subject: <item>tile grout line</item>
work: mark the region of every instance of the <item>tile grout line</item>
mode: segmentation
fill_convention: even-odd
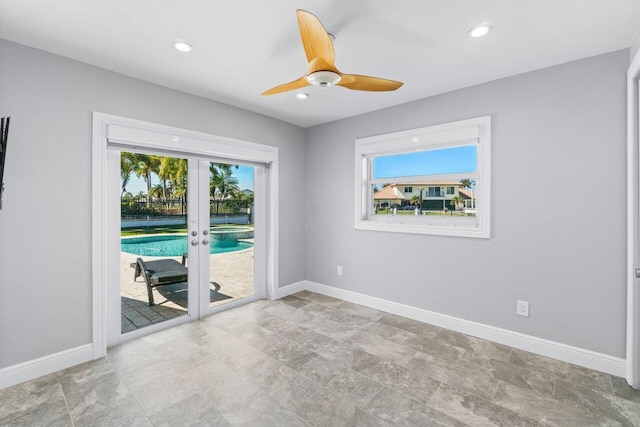
[[[128,385],[123,381],[121,376],[119,372],[115,369],[111,362],[108,358],[108,356],[106,356],[107,361],[111,367],[118,377],[120,381],[125,387],[133,399],[136,403],[138,407],[142,412],[147,420],[152,426],[154,425],[150,420],[149,416],[148,415],[134,394],[130,389]],[[151,348],[148,344],[146,345],[150,348]]]
[[[354,370],[354,371],[379,384],[382,384],[383,387],[388,388],[410,399],[430,407],[429,404],[433,397],[438,391],[441,387],[444,382],[439,381],[431,377],[427,377],[433,380],[439,382],[438,388],[433,392],[429,398],[426,403],[422,402],[418,400],[413,397],[406,394],[392,386],[382,383],[380,383],[374,379],[366,375]],[[498,388],[500,380],[499,380],[495,388],[489,401],[490,402],[492,401]],[[396,363],[400,367],[407,369],[412,372],[418,373],[418,371]],[[513,347],[509,347],[509,353],[506,359],[508,361],[510,358],[513,351]],[[410,333],[415,333],[405,329],[390,325],[397,329],[402,331],[406,331]],[[462,359],[458,359],[453,365],[460,365]],[[468,353],[466,349],[459,347],[458,348],[462,349],[464,353]],[[420,350],[410,347],[418,352],[422,353]],[[442,343],[446,345],[451,345],[452,347],[458,347],[450,344]],[[353,405],[361,409],[361,406]],[[374,395],[369,401],[369,402],[373,399]],[[368,411],[364,410],[371,415]]]
[[[426,404],[428,407],[432,407],[429,405],[433,397],[440,389],[443,383],[444,382],[440,382],[439,386],[438,387],[434,392],[429,398]]]
[[[428,406],[428,403],[423,402],[403,392],[388,384],[379,381],[344,364],[328,359],[331,362],[338,364],[346,369],[350,369],[355,373],[379,385],[380,389],[367,401],[367,404],[385,388],[386,388],[422,405]],[[384,422],[386,422],[370,412],[363,406],[358,405],[354,402],[348,401],[353,407],[361,410],[371,416]],[[317,383],[319,387],[336,397],[340,398],[340,396],[327,387],[328,381],[327,384]],[[439,383],[438,388],[430,395],[428,402],[442,385],[442,382],[436,380],[428,376],[428,378]],[[303,377],[315,383],[316,383],[313,379],[295,369],[293,370]],[[416,373],[417,371],[412,370],[394,362],[391,362],[402,368],[406,369],[411,372]],[[326,358],[320,354],[313,351],[309,350],[317,356],[315,357],[321,357]],[[356,348],[362,351],[367,352],[364,349]],[[371,355],[377,357],[379,356]]]
[[[67,410],[67,413],[71,422],[72,427],[75,427],[75,424],[72,416],[71,415],[67,400],[66,395],[63,388],[59,377],[58,376],[57,380],[60,387],[61,392],[62,390],[63,399],[65,403],[65,406]]]
[[[262,328],[263,328],[267,331],[283,339],[296,345],[296,347],[300,347],[304,348],[310,352],[319,355],[314,351],[307,348],[299,343],[293,339],[286,336],[282,335],[278,332],[275,332],[269,329],[263,327],[260,322],[250,322]],[[418,402],[423,403],[413,397],[407,395],[391,386],[385,384],[381,384],[386,388],[387,387],[410,399]],[[261,350],[246,343],[243,343],[248,346],[259,352],[264,354],[271,359],[276,360],[271,356],[265,353]],[[380,384],[379,382],[365,374],[359,372],[354,370],[357,374],[361,375],[366,378],[368,378],[375,383]],[[438,388],[435,391],[428,399],[427,404],[431,401],[433,397],[438,391],[441,388],[442,382],[439,382]],[[337,394],[325,387],[321,387],[332,395],[340,397]],[[323,317],[315,313],[306,312],[316,318],[321,318]],[[362,409],[362,405],[357,405],[353,402],[349,401],[350,404],[357,408]],[[496,394],[499,383],[494,390],[491,400],[495,399],[495,392]],[[513,352],[513,348],[511,348],[507,360],[510,360]],[[411,371],[418,372],[404,366],[400,364],[396,364],[401,367],[402,367]],[[280,319],[286,321],[281,315],[275,316],[275,317]],[[379,391],[370,398],[368,402],[370,402],[379,392]],[[303,311],[304,306],[296,309],[299,310]],[[371,414],[366,410],[364,411],[375,417],[375,415]],[[328,337],[330,339],[334,340],[336,338]],[[349,370],[349,366],[344,366]],[[351,327],[355,329],[359,329],[360,328]],[[339,340],[335,340],[337,341],[343,343]],[[310,331],[314,331],[311,328]],[[324,334],[319,333],[323,336]],[[350,326],[346,325],[342,324],[345,326]],[[308,327],[304,329],[309,329]],[[554,385],[555,388],[555,382]]]
[[[496,394],[499,387],[500,383],[502,380],[498,379],[498,381],[490,399],[490,402],[494,403],[495,397]]]
[[[442,387],[443,383],[447,387],[447,382],[438,381],[430,376],[425,374],[425,377],[438,382],[439,384],[433,393],[429,397],[425,403],[418,399],[398,390],[393,386],[382,383],[366,374],[358,371],[351,366],[343,363],[326,358],[330,362],[348,369],[362,378],[366,378],[379,386],[378,390],[363,404],[358,404],[358,399],[354,400],[350,398],[351,394],[347,391],[346,394],[347,398],[329,388],[321,383],[316,386],[320,389],[323,390],[335,398],[348,404],[353,407],[363,411],[369,416],[373,417],[375,419],[380,419],[372,413],[363,408],[366,407],[385,389],[395,392],[400,396],[403,396],[410,400],[433,409],[430,405],[430,403]],[[296,348],[303,348],[314,356],[306,362],[308,362],[318,357],[323,357],[322,355],[289,337],[279,334],[281,333],[285,333],[286,331],[278,333],[264,327],[261,325],[266,319],[260,319],[250,323],[258,326],[265,331],[288,342],[295,344]],[[134,396],[129,387],[122,379],[125,375],[114,369],[114,366],[107,356],[106,361],[116,374],[122,384],[128,391],[148,421],[151,423],[149,417],[138,401],[138,399]],[[526,364],[527,369],[534,371],[549,372],[553,377],[552,399],[555,400],[557,381],[560,379],[555,372],[549,371],[544,367],[539,367],[534,365],[530,365]],[[285,366],[295,372],[296,372],[304,378],[308,378],[308,377],[300,372],[296,369],[291,368],[274,357],[251,345],[245,341],[239,340],[243,345],[256,351],[256,352],[264,355],[271,360],[275,361],[281,365]],[[313,329],[303,327],[301,328],[308,329],[307,335],[313,332],[326,337],[350,348],[354,350],[360,348],[359,345],[353,344],[349,344],[349,338],[345,341],[338,340],[318,332]],[[66,409],[72,426],[76,426],[70,413],[69,404],[67,401],[66,395],[61,383],[60,378],[58,378],[57,383],[61,390],[65,404]],[[313,425],[311,422],[307,421],[298,415],[295,411],[284,405],[274,398],[269,398],[291,412],[302,421],[304,425]],[[390,362],[399,367],[415,374],[420,374],[420,370],[416,369],[412,369],[397,362]],[[490,402],[494,402],[501,381],[507,385],[511,384],[500,380],[498,380],[490,400]],[[613,379],[611,376],[607,376],[608,380],[605,385],[609,388],[615,396],[615,391],[613,385]],[[164,360],[155,348],[147,343],[141,340],[152,353],[158,355],[163,362]],[[272,317],[287,322],[286,315],[281,313]],[[507,358],[506,364],[511,360],[514,354],[514,348],[511,348]],[[364,330],[354,326],[350,326],[340,322],[336,322],[355,330]],[[322,320],[323,316],[316,313],[308,313],[312,316]],[[219,329],[225,333],[233,337],[234,333],[230,333],[221,328]],[[389,361],[388,359],[382,358],[374,354],[373,356],[384,361]],[[222,360],[223,364],[233,371],[239,373],[239,372],[227,365]],[[356,314],[349,314],[352,316],[359,317],[363,320],[368,320]],[[580,377],[589,377],[585,374],[578,373]],[[321,349],[330,346],[330,344],[326,344],[321,347]],[[374,334],[377,336],[386,339],[383,335]],[[388,325],[400,330],[405,330],[391,325]],[[481,399],[479,396],[469,393],[471,395]],[[242,402],[245,402],[252,397],[248,397]],[[296,309],[302,311],[304,306]],[[309,378],[310,381],[315,384],[317,383]],[[344,378],[349,376],[339,375]],[[416,353],[422,353],[419,349]],[[224,416],[219,410],[218,412],[224,417]],[[367,353],[369,352],[365,350],[361,350]],[[514,384],[515,387],[521,387],[519,386]],[[194,341],[195,343],[200,345],[198,342]],[[528,391],[536,391],[534,390],[525,390]],[[290,324],[296,325],[294,322]],[[466,353],[467,349],[463,349]],[[194,367],[194,369],[198,369],[198,367]],[[213,407],[218,408],[214,404]],[[452,387],[457,389],[457,387],[453,386]],[[319,392],[313,395],[316,396]],[[411,348],[409,345],[407,348]],[[497,405],[501,407],[503,405]]]
[[[346,402],[355,408],[360,410],[375,418],[380,420],[386,422],[365,409],[363,406],[359,406],[357,403],[350,400]],[[319,384],[319,388],[323,389],[326,392],[339,399],[342,399],[342,397],[332,390],[327,388],[325,385]],[[380,383],[379,383],[382,387],[378,390],[373,395],[367,402],[368,405],[373,399],[375,397],[381,392],[383,388],[388,388],[395,391],[394,389],[390,387]],[[418,402],[422,404],[423,403],[411,397],[398,392],[404,396]],[[378,382],[372,379],[370,379],[376,383]],[[314,395],[315,396],[321,392],[319,392]],[[363,373],[362,375],[366,377]]]
[[[443,383],[431,377],[426,377],[432,380],[438,382],[438,388],[432,393],[427,402],[423,402],[407,394],[391,385],[381,382],[367,375],[339,362],[333,362],[338,363],[348,369],[352,370],[356,373],[380,385],[382,388],[371,397],[368,402],[370,402],[383,388],[387,388],[409,399],[428,406],[428,403],[435,394],[440,388]],[[415,374],[419,373],[419,371],[409,368],[401,364],[394,362],[390,362],[404,369]],[[341,341],[335,340],[342,344],[349,345],[353,350],[354,348],[369,353],[364,349],[359,347],[355,347]],[[355,404],[353,406],[364,411],[369,414],[377,418],[372,414],[362,407]],[[413,332],[391,325],[387,325],[399,330],[400,331],[405,331],[413,334]],[[421,351],[409,346],[406,346],[410,349],[416,351],[416,354],[421,353]],[[320,385],[329,392],[335,395],[337,394],[326,388],[326,385]],[[312,379],[302,373],[298,372],[306,378],[312,380]],[[325,357],[318,353],[311,351],[318,356]],[[387,360],[381,358],[378,356],[372,354],[372,356],[380,358],[382,360]],[[308,313],[315,317],[319,317],[313,313]],[[370,327],[373,323],[377,323],[380,319],[377,321],[372,321]],[[298,310],[302,310],[305,306],[298,308]],[[393,343],[382,336],[381,338]],[[316,332],[324,336],[324,334]],[[328,338],[333,339],[333,338],[327,336]],[[462,350],[466,352],[463,348]]]

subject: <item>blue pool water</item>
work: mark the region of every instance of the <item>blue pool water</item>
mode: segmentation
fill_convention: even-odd
[[[187,251],[187,236],[181,235],[166,235],[162,236],[153,236],[121,239],[121,251],[129,253],[144,256],[180,256]],[[248,242],[233,240],[217,240],[211,239],[210,248],[210,253],[215,254],[232,252],[250,248],[254,245]]]

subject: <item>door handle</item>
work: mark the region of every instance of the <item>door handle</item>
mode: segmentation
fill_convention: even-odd
[[[203,245],[205,245],[209,244],[209,240],[207,239],[203,239],[202,242]]]
[[[640,278],[640,268],[636,268],[635,271],[635,276],[636,278]]]
[[[204,236],[205,234],[205,236],[209,234],[209,230],[206,229],[202,232]]]
[[[199,243],[200,242],[196,239],[194,239],[191,241],[191,245],[193,246],[197,246]]]

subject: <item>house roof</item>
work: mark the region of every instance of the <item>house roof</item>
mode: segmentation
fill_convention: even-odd
[[[374,200],[404,200],[407,198],[393,185],[386,187],[379,191],[374,194]]]
[[[472,192],[466,189],[464,189],[460,188],[459,191],[460,196],[464,199],[475,199],[475,197]]]
[[[401,187],[424,186],[460,186],[460,182],[451,180],[437,180],[435,181],[424,181],[420,182],[402,183],[393,184],[393,186]]]

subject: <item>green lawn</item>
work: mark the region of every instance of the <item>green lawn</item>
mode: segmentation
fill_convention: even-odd
[[[164,234],[187,233],[187,227],[184,225],[166,225],[164,226],[138,227],[126,228],[121,230],[121,236],[131,236],[151,234]],[[247,227],[247,225],[227,224],[217,224],[215,225],[211,225],[211,228],[222,227],[228,228],[233,227]]]
[[[462,216],[469,215],[459,211],[451,211],[447,212],[439,211],[423,211],[422,214],[424,216]],[[415,215],[415,212],[412,210],[397,210],[396,215]],[[391,215],[393,214],[392,210],[379,210],[375,213],[378,215]]]

